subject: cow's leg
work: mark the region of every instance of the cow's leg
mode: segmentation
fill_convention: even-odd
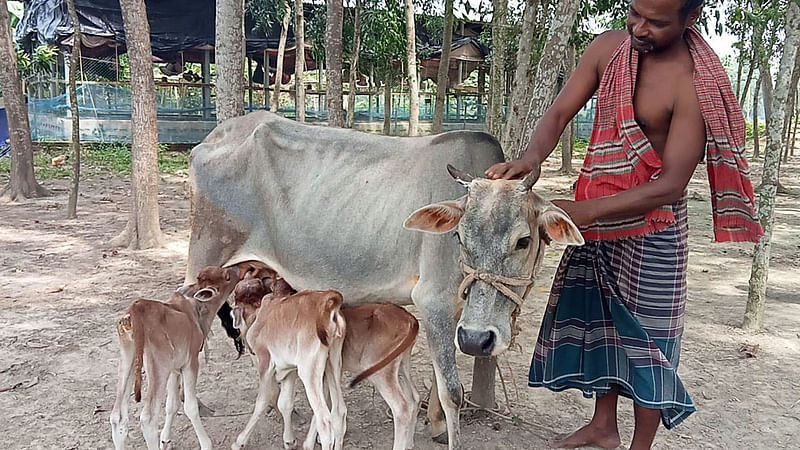
[[[118,373],[118,379],[115,402],[111,412],[110,419],[112,430],[112,437],[116,450],[124,449],[127,432],[130,396],[133,389],[133,374],[134,344],[130,335],[120,333],[120,359]]]
[[[165,421],[160,438],[160,443],[162,448],[166,448],[170,441],[171,427],[178,410],[180,393],[179,390],[179,381],[178,372],[173,371],[168,375],[167,388],[167,394],[165,414]]]
[[[199,407],[196,392],[196,385],[199,368],[199,361],[194,357],[187,366],[182,369],[182,378],[184,386],[184,411],[186,415],[190,420],[196,433],[201,449],[206,450],[212,448],[212,443],[203,426],[199,412]]]
[[[414,448],[414,437],[416,425],[416,419],[419,413],[420,401],[420,396],[414,385],[410,372],[411,354],[411,347],[407,352],[401,355],[400,372],[399,380],[405,396],[407,400],[412,402],[413,410],[411,425],[408,429],[408,434],[406,442],[407,448]]]
[[[145,367],[148,378],[148,389],[143,402],[142,410],[140,417],[142,432],[146,442],[148,450],[155,450],[159,449],[158,419],[160,407],[164,400],[169,372],[167,369],[159,367],[154,359],[150,358],[145,363]]]
[[[410,426],[413,430],[415,408],[411,401],[406,396],[398,376],[399,368],[399,361],[395,360],[394,362],[377,373],[372,376],[370,380],[375,386],[379,393],[390,407],[393,417],[394,433],[393,450],[404,450],[411,448],[407,442]]]
[[[328,354],[327,349],[323,347],[310,361],[304,361],[299,364],[297,370],[298,375],[304,385],[309,403],[313,411],[314,415],[313,419],[316,425],[316,429],[319,434],[322,450],[329,450],[333,448],[332,435],[332,428],[331,413],[326,403],[323,382],[324,373],[328,360]],[[314,439],[310,439],[311,433],[304,442],[303,447],[306,450],[313,450],[315,446]]]
[[[434,372],[432,376],[430,389],[428,393],[428,406],[426,415],[430,426],[430,433],[434,441],[443,444],[447,444],[447,425],[443,408],[439,399],[436,377]]]
[[[278,408],[283,419],[284,428],[283,429],[283,442],[284,448],[288,450],[295,449],[297,444],[292,424],[292,416],[294,404],[294,399],[295,383],[297,379],[297,374],[293,372],[286,375],[280,382],[280,390],[278,400]]]
[[[421,314],[422,322],[425,328],[428,341],[428,346],[432,356],[439,400],[445,416],[447,427],[449,449],[460,448],[459,431],[459,410],[462,399],[462,390],[457,371],[454,340],[456,324],[456,305],[452,292],[439,290],[434,286],[426,285],[421,280],[412,292],[412,297]],[[432,421],[432,429],[436,430],[439,425]]]
[[[274,369],[271,367],[265,371],[259,370],[260,374],[259,381],[258,392],[253,413],[246,426],[242,432],[241,432],[232,446],[232,450],[238,450],[244,447],[247,443],[252,432],[260,418],[268,406],[270,395],[270,385],[275,383],[274,378]]]

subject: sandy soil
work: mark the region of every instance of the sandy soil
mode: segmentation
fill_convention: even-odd
[[[14,387],[0,394],[0,441],[4,448],[90,449],[111,447],[108,413],[113,401],[118,354],[114,323],[134,298],[144,297],[165,299],[182,281],[188,242],[188,195],[186,178],[163,176],[160,184],[161,223],[167,239],[166,248],[145,251],[111,250],[105,244],[124,227],[128,205],[129,181],[109,176],[99,176],[83,181],[78,220],[65,220],[67,180],[51,180],[43,183],[57,194],[53,197],[0,207],[0,389]],[[751,262],[752,244],[711,244],[710,205],[704,166],[700,166],[690,186],[691,242],[689,300],[680,373],[699,411],[673,431],[660,430],[654,448],[800,448],[800,258],[800,203],[797,196],[780,196],[773,242],[764,332],[748,333],[737,328],[744,311]],[[547,254],[545,266],[522,314],[521,351],[508,353],[499,359],[518,424],[497,417],[462,417],[463,442],[469,449],[539,449],[558,434],[580,427],[591,415],[593,404],[578,392],[555,393],[526,387],[527,371],[552,276],[562,248],[554,247]],[[216,410],[216,416],[203,419],[216,447],[228,448],[245,424],[255,397],[255,373],[249,358],[236,359],[231,343],[216,324],[199,384],[200,399]],[[391,448],[392,425],[380,396],[366,384],[346,393],[349,411],[346,448]],[[280,419],[273,413],[261,421],[248,448],[281,448]],[[573,176],[558,176],[554,165],[546,167],[539,189],[551,197],[568,196]],[[423,336],[414,350],[413,374],[420,392],[430,383],[431,369]],[[175,423],[175,448],[196,448],[197,443],[189,421],[181,414]],[[633,426],[631,402],[621,400],[619,410],[623,445],[630,442]],[[783,168],[783,183],[800,193],[800,161],[796,158]],[[422,414],[417,422],[416,449],[445,449],[428,439]],[[130,447],[143,448],[138,422],[139,406],[132,402]],[[311,410],[300,395],[298,428],[306,429]],[[458,357],[464,386],[470,386],[471,359]],[[744,345],[753,350],[754,357],[742,357]],[[499,383],[498,398],[505,403]]]

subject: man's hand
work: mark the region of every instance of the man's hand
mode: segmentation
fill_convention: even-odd
[[[582,228],[592,224],[596,221],[597,217],[592,206],[591,201],[584,201],[578,202],[570,200],[561,199],[557,199],[552,201],[553,204],[566,212],[575,225]]]
[[[523,177],[532,171],[536,167],[533,163],[523,160],[517,160],[506,163],[499,163],[495,164],[486,170],[485,174],[490,179],[514,179]]]

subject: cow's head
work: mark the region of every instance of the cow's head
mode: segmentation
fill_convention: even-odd
[[[419,209],[409,216],[404,225],[408,229],[440,234],[456,230],[455,236],[461,246],[461,257],[466,277],[474,270],[473,281],[467,280],[462,295],[465,300],[456,333],[456,344],[462,352],[476,356],[498,355],[510,346],[512,314],[533,282],[533,276],[540,263],[546,243],[550,241],[580,246],[584,243],[581,233],[565,212],[531,190],[539,175],[538,170],[521,180],[491,180],[473,177],[448,166],[448,171],[460,183],[467,187],[467,194],[459,199],[432,204]]]

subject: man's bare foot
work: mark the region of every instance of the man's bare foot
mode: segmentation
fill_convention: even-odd
[[[607,449],[612,449],[618,447],[621,443],[618,432],[614,427],[604,428],[590,423],[563,438],[550,442],[550,446],[556,448],[577,448],[591,445]]]

